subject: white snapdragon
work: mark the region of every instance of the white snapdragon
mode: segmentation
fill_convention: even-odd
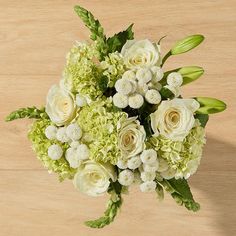
[[[125,79],[121,79],[117,80],[115,84],[115,88],[117,92],[123,95],[129,95],[133,90],[133,86],[131,82],[129,80]]]
[[[146,149],[148,150],[144,150],[141,155],[142,156],[140,156],[143,163],[149,165],[151,165],[155,163],[156,161],[157,163],[157,154],[155,150],[151,149]]]
[[[129,101],[129,106],[134,109],[138,109],[139,108],[143,105],[144,101],[143,96],[139,94],[134,94],[130,96],[129,95],[128,103]]]
[[[67,126],[66,130],[66,134],[71,140],[75,141],[79,140],[82,136],[82,131],[80,127],[75,123],[70,124],[69,126]]]
[[[149,181],[153,181],[155,179],[156,175],[156,173],[154,172],[148,172],[145,171],[141,172],[141,177],[142,181],[146,182]]]
[[[132,170],[137,169],[142,163],[142,162],[139,155],[137,156],[132,157],[128,160],[127,164],[128,168]]]
[[[68,142],[70,140],[66,133],[66,127],[62,127],[58,129],[56,136],[57,140],[63,143]]]
[[[59,145],[55,144],[54,144],[50,146],[49,145],[48,152],[48,156],[53,160],[57,160],[61,158],[63,154],[63,150],[62,149]]]
[[[145,95],[145,98],[148,103],[153,104],[159,104],[161,101],[161,97],[160,93],[156,90],[155,89],[151,89],[147,91]]]
[[[170,73],[167,77],[167,84],[173,87],[179,87],[181,86],[183,82],[183,78],[181,74],[177,72],[174,72]]]
[[[87,101],[85,97],[80,95],[81,94],[77,94],[76,97],[75,102],[76,100],[76,105],[79,107],[83,107],[83,106],[87,105]]]
[[[66,150],[65,157],[66,159],[69,163],[70,167],[74,168],[78,168],[80,166],[81,162],[81,161],[78,156],[77,149],[73,148],[69,148]]]
[[[149,69],[145,69],[141,68],[137,70],[136,74],[136,78],[137,78],[139,82],[144,84],[145,83],[149,83],[147,82],[151,81],[152,77],[152,74],[150,70]]]
[[[121,108],[125,108],[127,107],[129,103],[128,96],[118,93],[116,93],[113,97],[113,102],[116,107]]]
[[[151,192],[155,191],[156,187],[156,182],[152,181],[148,181],[143,183],[140,185],[140,190],[143,192]]]
[[[56,138],[57,129],[58,128],[52,125],[49,125],[45,130],[45,135],[48,139],[52,140]]]
[[[122,170],[124,171],[120,172],[118,179],[119,183],[122,185],[127,186],[131,185],[134,181],[134,173],[130,170]]]
[[[89,149],[87,146],[88,145],[82,144],[81,144],[77,147],[77,151],[78,157],[80,160],[84,160],[88,159],[90,154]]]

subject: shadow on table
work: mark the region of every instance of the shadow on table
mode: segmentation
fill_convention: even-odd
[[[223,235],[228,236],[236,235],[236,193],[236,171],[235,173],[236,165],[236,146],[231,145],[219,140],[213,139],[215,138],[208,137],[206,146],[204,151],[204,155],[199,172],[199,175],[203,175],[202,181],[196,178],[191,181],[192,186],[200,190],[208,195],[210,200],[212,201],[215,207],[215,211],[216,221],[219,228],[223,233]]]

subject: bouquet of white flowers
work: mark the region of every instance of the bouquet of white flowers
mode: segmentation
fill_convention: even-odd
[[[39,109],[35,107],[23,108],[11,113],[5,120],[10,121],[21,118],[34,118],[34,122],[30,128],[28,136],[39,159],[48,171],[56,173],[61,181],[65,179],[72,179],[75,188],[90,196],[98,196],[108,193],[110,197],[104,216],[96,220],[85,222],[89,227],[100,228],[112,222],[122,204],[122,194],[127,194],[129,186],[137,184],[142,192],[155,192],[161,200],[164,195],[164,190],[169,193],[179,205],[184,205],[188,210],[197,211],[200,206],[194,199],[188,185],[187,179],[196,172],[201,160],[203,147],[206,141],[204,128],[208,120],[210,114],[223,111],[226,107],[225,103],[217,99],[205,97],[182,98],[180,91],[182,86],[198,79],[204,72],[203,68],[196,66],[187,66],[163,72],[163,65],[169,57],[187,52],[200,44],[205,38],[201,35],[192,35],[177,42],[163,58],[161,54],[161,42],[163,38],[154,43],[147,39],[141,40],[135,40],[131,25],[124,31],[107,38],[99,21],[88,11],[80,6],[76,6],[75,11],[91,32],[91,42],[87,43],[76,42],[66,57],[66,65],[59,85],[53,85],[48,93],[45,107]]]

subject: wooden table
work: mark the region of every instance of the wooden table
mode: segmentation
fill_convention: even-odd
[[[45,97],[49,88],[60,79],[65,61],[64,57],[75,40],[88,40],[88,31],[73,11],[73,6],[79,1],[71,0],[23,0],[0,0],[0,87],[1,91],[0,108],[0,148],[0,236],[17,236],[78,235],[85,236],[96,235],[124,236],[178,235],[231,236],[236,235],[236,131],[236,65],[236,28],[235,1],[205,0],[206,1],[186,0],[167,1],[161,0],[149,0],[91,1],[79,0],[81,5],[91,10],[101,21],[109,35],[122,30],[134,21],[136,38],[149,38],[154,41],[165,35],[169,35],[163,42],[163,53],[177,40],[191,34],[200,33],[206,36],[205,42],[202,46],[187,54],[174,57],[168,61],[168,69],[184,65],[199,65],[205,67],[205,75],[194,83],[183,88],[184,96],[210,96],[225,100],[228,105],[227,111],[221,114],[213,115],[207,128],[208,140],[201,166],[197,174],[190,180],[195,197],[201,204],[201,211],[197,214],[189,212],[184,208],[177,206],[169,196],[160,204],[154,195],[140,193],[139,189],[133,188],[125,199],[122,210],[113,225],[100,230],[89,229],[83,225],[83,221],[100,216],[104,208],[106,197],[96,198],[89,198],[77,192],[68,180],[60,184],[55,175],[49,175],[36,158],[27,139],[27,127],[31,122],[27,120],[22,120],[11,123],[4,123],[3,119],[11,111],[17,108],[35,105],[39,106],[45,104]]]

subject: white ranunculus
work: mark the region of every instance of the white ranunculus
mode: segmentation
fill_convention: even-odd
[[[65,125],[66,124],[72,120],[75,116],[75,104],[73,96],[67,90],[60,87],[56,85],[53,85],[49,91],[47,97],[46,108],[46,112],[50,118],[52,122],[59,126]]]
[[[121,108],[126,108],[128,105],[128,96],[118,93],[116,93],[113,97],[113,102],[116,107]]]
[[[160,52],[158,47],[147,39],[138,41],[134,40],[128,40],[123,47],[121,51],[122,56],[123,55],[125,64],[129,69],[143,67],[152,67],[152,66],[160,64]]]
[[[63,154],[63,150],[62,149],[59,145],[55,144],[54,144],[50,146],[49,145],[48,152],[48,156],[53,160],[57,160],[61,158]]]
[[[195,112],[191,106],[190,110],[189,103],[190,105],[189,100],[174,98],[176,99],[166,101],[162,101],[158,108],[155,112],[151,114],[151,126],[154,132],[158,132],[165,137],[172,140],[177,141],[183,141],[183,140],[189,133],[193,126],[195,121],[194,116],[194,112]]]
[[[151,192],[155,191],[156,187],[156,182],[152,181],[148,181],[143,183],[140,185],[140,190],[143,192]]]
[[[108,188],[110,184],[110,178],[113,182],[116,181],[116,175],[114,167],[110,164],[107,163],[103,164],[92,161],[86,161],[80,165],[78,169],[78,172],[75,174],[73,182],[76,189],[90,196],[99,196],[107,192]]]
[[[134,173],[130,170],[126,169],[128,170],[124,170],[119,173],[119,175],[118,180],[120,184],[124,186],[128,186],[132,184],[134,181]]]
[[[139,122],[136,118],[137,117],[132,117],[122,121],[121,120],[121,125],[118,136],[118,145],[121,151],[122,155],[122,157],[128,159],[131,157],[135,156],[143,151],[145,145],[144,143],[146,136],[146,134],[143,126],[141,126]]]
[[[183,78],[181,74],[177,72],[174,72],[170,73],[167,77],[167,84],[173,87],[179,87],[181,86],[183,82]]]

